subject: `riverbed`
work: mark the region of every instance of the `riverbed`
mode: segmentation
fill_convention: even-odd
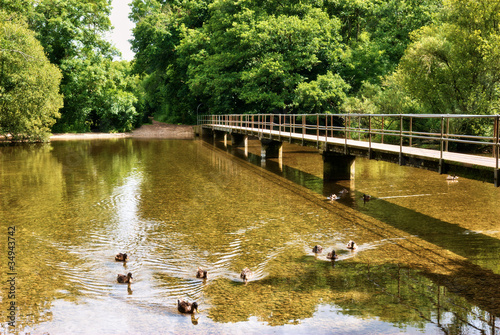
[[[310,334],[489,334],[498,333],[500,306],[499,227],[500,203],[497,189],[493,185],[466,179],[450,182],[437,173],[381,162],[357,159],[354,180],[323,183],[321,156],[314,149],[285,144],[283,160],[260,160],[258,141],[251,141],[248,154],[217,141],[119,138],[0,147],[0,224],[3,242],[0,265],[4,284],[14,276],[14,297],[9,283],[1,287],[1,333],[92,334]],[[192,316],[177,312],[178,299],[197,302],[200,310]],[[115,277],[130,272],[134,275],[132,284],[118,284]],[[239,275],[246,266],[254,273],[246,284]],[[130,257],[126,263],[113,260],[116,253],[125,251]],[[207,280],[195,278],[198,267],[208,270]],[[326,255],[334,249],[339,257],[334,263]],[[352,239],[359,247],[350,251],[345,245]],[[314,245],[321,245],[324,251],[318,255],[312,252]],[[339,200],[328,201],[330,194],[339,194]],[[12,303],[15,307],[14,322],[10,320]],[[363,201],[363,194],[371,195],[370,201]]]

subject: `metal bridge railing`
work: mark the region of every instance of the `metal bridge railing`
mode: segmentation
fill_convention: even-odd
[[[228,115],[203,115],[198,117],[198,124],[202,126],[218,127],[216,126],[229,127],[255,133],[263,136],[271,131],[279,136],[299,137],[303,138],[307,135],[316,136],[318,142],[330,138],[341,138],[345,140],[347,146],[347,140],[368,141],[370,148],[372,143],[382,143],[399,145],[401,149],[406,146],[440,150],[442,158],[443,152],[457,150],[467,144],[468,153],[490,153],[496,160],[496,169],[498,169],[499,147],[499,115],[464,115],[442,114],[230,114]],[[474,135],[480,131],[482,135]]]

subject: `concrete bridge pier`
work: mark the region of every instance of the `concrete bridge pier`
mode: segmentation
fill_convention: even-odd
[[[218,131],[213,131],[213,143],[215,146],[215,142],[222,141],[224,142],[224,146],[227,147],[227,133]]]
[[[231,139],[232,147],[235,148],[244,148],[245,155],[247,158],[248,154],[248,136],[246,135],[234,133],[231,134]]]
[[[261,155],[262,159],[273,158],[277,158],[282,159],[282,150],[283,144],[282,142],[269,139],[261,139]]]
[[[349,180],[354,179],[355,171],[355,156],[339,154],[338,153],[328,152],[322,152],[323,162],[323,177],[324,181]]]

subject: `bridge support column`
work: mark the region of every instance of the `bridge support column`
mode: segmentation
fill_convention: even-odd
[[[261,155],[262,159],[273,158],[282,158],[282,149],[283,143],[279,141],[276,141],[268,139],[261,139]]]
[[[354,179],[355,167],[355,156],[339,154],[330,152],[323,152],[322,156],[324,164],[323,167],[323,177],[324,181],[345,180],[349,180]]]
[[[235,148],[242,147],[244,148],[245,156],[248,156],[248,137],[249,136],[240,134],[232,133],[231,136],[232,147]]]
[[[226,136],[227,136],[225,132],[218,131],[214,130],[216,131],[213,131],[213,138],[214,142],[216,142],[222,140],[226,141]]]

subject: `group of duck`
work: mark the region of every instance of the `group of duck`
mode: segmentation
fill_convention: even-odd
[[[177,300],[178,311],[182,313],[193,313],[198,310],[198,305],[196,301],[191,303],[183,300]],[[121,274],[117,274],[117,282],[122,283],[131,284],[133,277],[131,271],[127,275]],[[253,277],[253,272],[248,268],[244,268],[240,274],[240,278],[244,281],[245,285],[247,284],[248,280]],[[207,279],[207,270],[197,268],[196,278],[203,279]],[[128,255],[125,253],[118,253],[115,257],[115,261],[126,262],[128,259]]]
[[[327,254],[327,259],[334,261],[337,259],[338,259],[338,255],[336,254],[335,250],[333,250]],[[315,254],[319,254],[323,252],[323,247],[319,245],[317,245],[313,247],[312,252]],[[357,244],[353,241],[352,240],[347,243],[347,249],[354,250],[358,248]]]
[[[177,307],[179,312],[184,313],[192,313],[197,312],[198,308],[197,302],[192,302],[192,303],[182,300],[177,300]],[[127,275],[121,274],[117,274],[117,282],[122,283],[131,284],[133,277],[131,271]],[[244,268],[240,274],[240,277],[246,285],[249,279],[253,278],[253,272],[248,268]],[[196,274],[196,278],[203,279],[207,279],[208,274],[206,270],[198,268]],[[128,255],[125,253],[118,253],[115,257],[115,261],[126,262],[128,259]],[[335,261],[338,257],[334,249],[327,254],[327,258]],[[323,252],[323,247],[319,245],[313,247],[312,251],[315,255]],[[357,249],[357,244],[352,240],[347,243],[347,249],[353,250]]]
[[[334,193],[327,197],[327,201],[328,200],[332,202],[341,198],[347,194],[348,194],[348,190],[346,189],[344,189],[340,191],[338,195]],[[371,200],[372,197],[370,195],[364,194],[361,197],[365,203]]]

